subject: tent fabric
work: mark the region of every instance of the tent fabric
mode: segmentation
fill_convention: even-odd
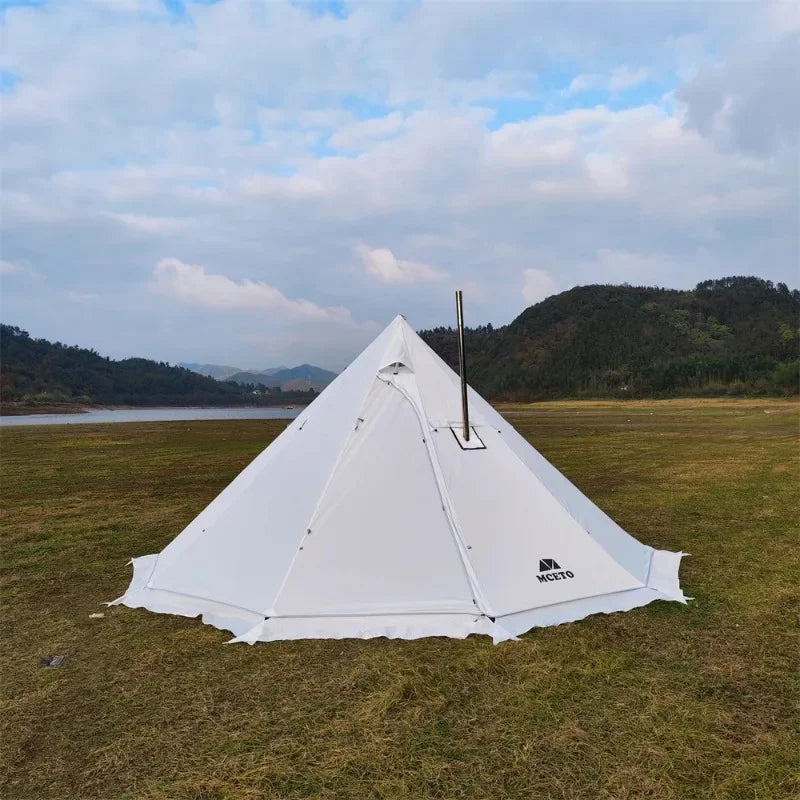
[[[470,388],[470,441],[462,437],[460,379],[399,316],[247,468],[160,553],[133,559],[134,575],[126,594],[113,603],[191,617],[234,634],[234,643],[306,638],[352,638],[490,635],[495,642],[514,638],[532,628],[578,620],[592,614],[628,610],[658,599],[686,602],[677,580],[682,553],[653,550],[626,533],[539,454],[493,407]]]

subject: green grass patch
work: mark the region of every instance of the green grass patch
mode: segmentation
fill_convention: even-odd
[[[396,641],[307,641],[224,647],[228,635],[193,620],[99,605],[122,594],[130,578],[129,557],[159,551],[287,424],[277,420],[28,427],[2,430],[2,599],[0,796],[10,799],[203,800],[274,798],[584,798],[588,799],[789,798],[800,796],[797,669],[800,646],[798,404],[789,401],[673,401],[545,403],[501,409],[526,437],[569,478],[640,540],[659,548],[689,551],[681,571],[684,590],[697,599],[687,606],[664,603],[525,634],[521,642],[494,647],[488,639]],[[40,656],[66,654],[59,669],[40,669]]]

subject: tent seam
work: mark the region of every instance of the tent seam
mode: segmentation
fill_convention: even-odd
[[[187,598],[192,600],[216,604],[234,610],[241,611],[258,616],[264,616],[264,612],[221,601],[216,601],[208,597],[167,589],[163,589],[145,586],[139,591],[146,592],[160,592],[166,595],[172,595],[179,598]],[[197,613],[218,613],[209,609],[205,611],[200,611]]]
[[[382,378],[378,375],[378,379],[397,390],[411,406],[415,413],[423,435],[423,439],[439,494],[444,504],[443,510],[461,562],[476,605],[482,616],[490,616],[490,607],[480,588],[480,584],[471,563],[466,555],[466,544],[455,517],[454,506],[444,483],[443,474],[440,480],[441,468],[430,440],[430,431],[426,429],[426,420],[414,401],[403,388],[393,382]]]
[[[310,530],[328,491],[341,462],[343,456],[354,435],[358,431],[358,427],[350,429],[334,462],[333,466],[307,524],[304,532],[300,535],[299,542],[302,542],[308,530]],[[276,606],[292,572],[300,552],[298,544],[287,570],[267,610],[261,613],[270,614]],[[367,388],[359,404],[356,419],[358,420],[370,395],[376,379],[380,380],[377,369],[372,380]]]
[[[270,615],[267,619],[328,619],[360,617],[377,618],[399,616],[405,617],[410,616],[460,616],[490,619],[487,615],[474,610],[465,611],[432,610],[434,611],[403,611],[369,612],[363,611],[347,613],[338,613],[290,614],[282,615],[278,614]]]
[[[345,439],[326,481],[313,510],[298,541],[301,542],[311,528],[313,523],[326,496],[346,450],[358,428],[352,428]],[[273,611],[292,572],[299,555],[300,548],[298,544],[287,570],[270,605],[265,614]],[[361,412],[374,383],[373,381],[359,406],[359,412]]]
[[[602,592],[595,594],[583,596],[566,600],[562,600],[551,603],[523,608],[518,610],[506,612],[496,618],[501,621],[506,617],[512,616],[530,611],[537,611],[541,609],[546,609],[579,601],[590,600],[600,597],[608,597],[612,595],[622,595],[630,592],[646,590],[653,592],[656,595],[664,595],[653,587],[647,586],[636,586],[631,588]],[[659,599],[658,597],[653,599]]]

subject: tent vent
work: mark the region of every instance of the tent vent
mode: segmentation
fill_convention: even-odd
[[[404,361],[395,360],[385,364],[384,366],[380,368],[379,372],[384,373],[389,372],[393,375],[399,375],[401,372],[406,373],[413,372],[410,368]]]

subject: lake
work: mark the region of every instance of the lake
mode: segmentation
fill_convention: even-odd
[[[91,409],[84,413],[66,414],[40,414],[0,416],[0,426],[80,424],[202,420],[253,419],[293,419],[301,413],[304,406],[291,408],[271,407],[245,408],[199,408],[188,407],[166,408],[124,409]]]

